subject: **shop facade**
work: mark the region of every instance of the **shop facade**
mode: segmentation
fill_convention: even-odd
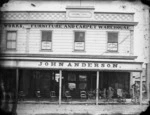
[[[16,61],[12,60],[12,65],[8,64],[10,68],[17,68],[18,69],[10,70],[14,72],[14,76],[19,75],[17,76],[18,86],[18,93],[22,91],[24,95],[22,98],[24,102],[37,101],[36,91],[40,91],[40,95],[41,97],[39,103],[42,101],[47,101],[50,103],[57,103],[61,104],[64,103],[68,103],[66,95],[65,96],[66,91],[69,91],[71,96],[71,100],[69,100],[69,102],[74,103],[78,103],[99,104],[106,103],[106,98],[108,96],[107,92],[105,98],[102,92],[106,89],[106,92],[110,86],[111,87],[115,90],[119,89],[123,89],[126,94],[126,99],[131,101],[132,97],[131,86],[132,85],[131,80],[131,72],[139,72],[141,75],[142,69],[142,62],[112,62],[104,61],[106,62],[96,61],[90,61],[92,60],[87,61],[83,60],[78,61],[60,60],[53,60],[48,59],[47,61],[37,61],[33,60],[27,61],[16,60]],[[86,91],[86,96],[85,100],[81,101],[82,100],[81,95],[81,91]],[[118,99],[117,92],[114,92],[114,94],[112,98],[117,101],[112,101],[118,104],[117,99]],[[55,100],[51,97],[50,93],[54,91],[55,92],[55,96],[56,96]],[[92,90],[92,96],[90,97],[89,91],[90,93]],[[2,63],[6,66],[7,61]],[[11,71],[6,69],[4,72],[8,71],[8,73]],[[19,72],[16,75],[15,72]],[[111,101],[108,103],[112,103]],[[142,99],[141,102],[142,104]]]
[[[141,13],[133,10],[120,12],[110,11],[103,12],[99,9],[100,3],[99,1],[97,5],[92,2],[92,6],[87,2],[83,5],[72,6],[71,3],[79,4],[76,1],[68,2],[61,4],[57,1],[53,2],[42,2],[46,7],[48,3],[52,7],[45,12],[42,5],[40,11],[34,10],[29,10],[25,9],[22,11],[8,11],[4,8],[3,15],[2,13],[3,19],[1,32],[2,37],[1,44],[1,65],[3,69],[1,73],[3,79],[7,76],[9,80],[5,80],[6,82],[10,81],[8,91],[11,96],[16,95],[18,99],[22,98],[24,102],[38,102],[45,102],[62,104],[65,103],[92,103],[97,104],[105,103],[105,101],[112,103],[117,103],[118,98],[117,89],[121,89],[125,93],[125,98],[131,101],[133,96],[132,85],[134,85],[133,80],[133,72],[138,72],[140,76],[139,87],[139,101],[142,105],[142,78],[143,66],[145,63],[144,57],[140,55],[143,50],[139,50],[140,54],[136,48],[142,40],[143,33],[138,35],[139,29],[137,28],[143,28],[143,23],[137,16],[143,16],[146,11]],[[111,97],[112,100],[107,101],[110,94],[107,92],[110,87],[114,90]],[[34,3],[26,2],[31,7],[39,3],[32,4]],[[55,9],[53,7],[58,4],[62,7]],[[69,91],[69,95],[71,99],[67,99],[70,98],[66,96],[66,91]],[[82,98],[81,93],[83,90],[85,94]],[[19,1],[15,3],[19,5]],[[116,4],[112,3],[112,7]],[[140,48],[144,46],[141,44]],[[123,3],[117,3],[123,5]],[[126,1],[125,4],[129,4]],[[142,6],[143,9],[146,6]]]

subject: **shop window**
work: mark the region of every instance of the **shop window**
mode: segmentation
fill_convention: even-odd
[[[80,81],[79,88],[81,90],[86,90],[87,86],[87,76],[85,75],[79,75],[79,83]]]
[[[74,50],[77,51],[84,51],[85,49],[85,32],[81,31],[83,32],[80,31],[76,31],[74,34],[75,39],[74,42]]]
[[[107,51],[112,52],[117,52],[118,50],[118,33],[116,32],[108,32],[107,36],[108,36],[107,50]]]
[[[52,48],[52,31],[42,31],[42,38],[41,49],[44,50],[51,50]]]
[[[87,86],[87,83],[80,83],[79,85],[79,89],[82,90],[86,90]]]
[[[79,78],[80,81],[87,81],[87,76],[83,75],[80,75]]]
[[[74,74],[68,74],[68,81],[76,81],[76,75]]]
[[[72,90],[76,89],[76,75],[71,73],[69,73],[68,76],[68,87],[71,91]]]
[[[7,44],[6,45],[7,49],[12,50],[16,50],[16,46],[17,32],[15,31],[7,31]]]
[[[68,83],[68,86],[69,90],[73,90],[76,89],[76,83]]]

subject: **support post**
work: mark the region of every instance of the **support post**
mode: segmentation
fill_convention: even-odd
[[[149,97],[150,99],[150,94],[149,96],[150,92],[149,93],[150,90],[149,88],[150,84],[149,86],[150,81],[149,83],[150,78],[149,80],[150,75],[149,72],[150,74],[150,69],[149,64],[146,64],[146,87],[147,97],[148,101],[150,101]]]
[[[99,71],[97,71],[97,77],[96,90],[96,105],[98,105],[99,92]]]
[[[16,84],[15,88],[16,86],[15,90],[16,88],[15,93],[15,99],[13,104],[12,111],[13,115],[17,115],[17,110],[18,96],[18,88],[19,74],[19,69],[17,67],[16,72]]]
[[[140,105],[142,105],[142,81],[143,83],[142,79],[142,75],[140,71]]]
[[[59,105],[61,105],[61,94],[62,90],[61,92],[62,88],[62,70],[59,70]]]

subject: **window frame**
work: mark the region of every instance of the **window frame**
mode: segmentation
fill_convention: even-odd
[[[117,53],[119,50],[119,43],[118,45],[119,41],[119,32],[117,31],[107,31],[107,46],[106,44],[107,48],[106,46],[107,52],[113,53]],[[108,39],[108,34],[110,33],[117,33],[118,36],[117,41],[117,50],[113,51],[114,50],[108,50],[108,42],[109,44]]]
[[[86,42],[86,31],[78,30],[76,30],[72,33],[74,34],[73,38],[74,36],[73,47],[73,51],[76,52],[85,52]],[[84,46],[83,50],[81,50],[75,49],[75,42],[76,44],[75,39],[75,33],[77,32],[84,32]]]
[[[77,75],[74,73],[68,73],[67,76],[67,85],[69,89],[69,83],[74,83],[75,85],[75,91],[77,88]],[[68,79],[73,75],[75,78],[75,80]]]
[[[52,45],[53,41],[53,30],[41,30],[41,41],[40,42],[41,46],[40,50],[43,51],[52,51],[52,49],[53,43]],[[51,48],[49,49],[42,49],[42,41],[44,41],[42,38],[43,32],[51,32]]]
[[[7,30],[6,33],[6,50],[11,50],[16,51],[17,49],[17,39],[18,35],[17,30]],[[16,33],[16,37],[15,40],[8,40],[8,34],[9,32],[13,33],[14,31]],[[12,41],[11,42],[15,41],[15,48],[8,48],[7,45],[8,41]]]
[[[86,74],[79,74],[78,76],[79,78],[78,83],[79,81],[78,86],[79,86],[79,90],[86,90],[88,86],[87,87],[87,83],[88,79],[87,81],[88,77]],[[81,89],[80,86],[80,84],[86,84],[86,88],[85,89]],[[80,81],[80,76],[86,76],[86,80],[85,81],[81,80]]]

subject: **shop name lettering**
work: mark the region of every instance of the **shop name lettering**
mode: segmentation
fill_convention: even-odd
[[[38,66],[40,66],[45,67],[43,66],[48,67],[80,67],[78,68],[82,67],[80,68],[85,67],[83,68],[87,67],[88,69],[88,67],[99,68],[117,68],[118,66],[118,64],[114,63],[113,64],[107,63],[92,63],[88,62],[90,63],[80,62],[39,62]]]
[[[130,26],[118,25],[100,25],[96,24],[98,25],[94,24],[96,25],[92,24],[30,24],[32,25],[28,25],[32,28],[54,28],[69,29],[75,29],[73,28],[78,29],[126,29],[126,30],[130,29]],[[26,25],[20,24],[4,24],[4,27],[7,28],[22,28]]]

